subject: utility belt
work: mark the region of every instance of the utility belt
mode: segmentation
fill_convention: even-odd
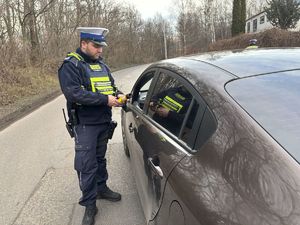
[[[75,135],[74,127],[79,124],[78,118],[77,115],[76,110],[72,108],[70,111],[70,117],[71,117],[69,121],[67,121],[64,109],[62,109],[65,122],[65,125],[68,132],[71,138],[73,138]],[[107,133],[107,140],[110,139],[112,139],[115,129],[117,126],[117,122],[115,121],[110,121],[110,122]]]

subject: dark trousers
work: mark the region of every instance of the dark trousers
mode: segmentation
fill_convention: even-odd
[[[82,192],[82,196],[79,202],[79,204],[83,206],[92,205],[96,203],[97,191],[103,190],[106,186],[106,182],[108,178],[108,175],[106,167],[106,160],[105,155],[107,148],[107,131],[110,124],[88,125],[80,125],[75,126],[75,158],[74,167],[77,172],[79,180],[79,185]]]

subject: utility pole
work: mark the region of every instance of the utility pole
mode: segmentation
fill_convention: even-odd
[[[165,21],[163,23],[163,29],[164,43],[164,47],[165,59],[167,59],[168,58],[167,49],[166,32]]]

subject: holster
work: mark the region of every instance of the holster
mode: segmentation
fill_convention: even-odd
[[[79,123],[76,111],[76,109],[72,108],[70,111],[71,118],[71,122],[70,122],[72,126],[78,125]]]
[[[67,121],[64,109],[62,109],[65,122],[65,125],[68,132],[71,137],[72,138],[73,138],[75,134],[74,131],[74,125],[75,125],[79,124],[78,123],[77,117],[75,109],[73,110],[72,108],[71,112],[71,116],[70,114],[71,118],[70,117],[69,121]],[[74,120],[77,123],[75,124],[74,124]]]
[[[109,125],[108,132],[108,139],[112,139],[113,135],[114,132],[116,127],[117,127],[117,122],[115,121],[111,121]]]

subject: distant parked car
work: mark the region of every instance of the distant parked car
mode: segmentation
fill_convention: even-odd
[[[264,49],[211,53],[171,59],[153,64],[143,72],[132,89],[132,98],[122,110],[122,129],[126,156],[130,156],[133,172],[144,212],[148,224],[167,225],[300,225],[300,52],[300,48],[292,49]],[[185,93],[180,93],[179,89],[184,89]]]

